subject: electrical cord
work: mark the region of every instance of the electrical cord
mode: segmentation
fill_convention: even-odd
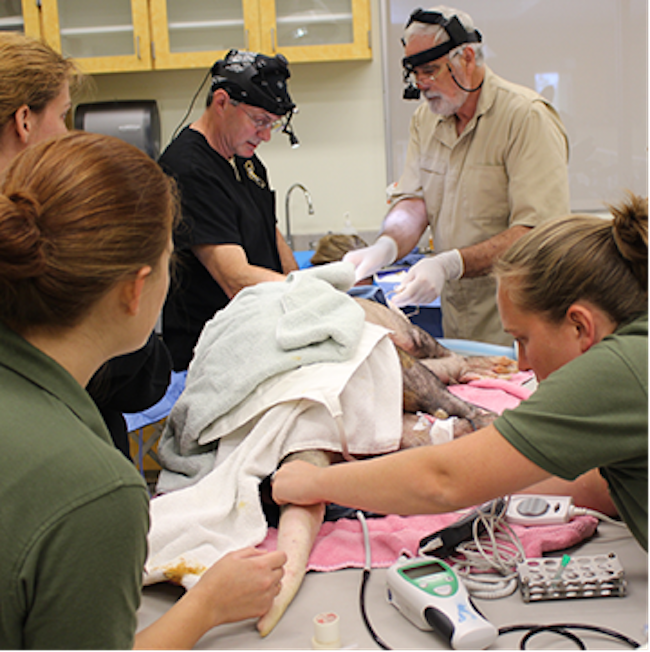
[[[361,615],[364,623],[371,636],[380,648],[387,650],[391,649],[376,633],[367,616],[365,605],[365,592],[368,580],[370,576],[372,564],[371,563],[371,557],[370,540],[367,525],[364,514],[360,511],[356,511],[356,516],[360,523],[363,531],[365,552],[365,563],[363,571],[363,576],[359,595]]]
[[[577,629],[602,634],[621,641],[627,644],[634,649],[641,647],[641,644],[633,639],[613,630],[607,628],[582,624],[558,623],[560,624],[538,625],[519,625],[503,627],[499,628],[499,635],[522,631],[527,632],[521,640],[519,649],[526,650],[525,645],[531,637],[545,631],[549,631],[573,640],[577,644],[580,649],[587,649],[583,642],[575,635],[566,630]]]
[[[518,580],[516,568],[518,562],[523,562],[526,558],[525,552],[519,538],[510,525],[506,522],[505,517],[509,501],[509,496],[504,507],[498,510],[494,502],[491,510],[486,513],[480,511],[472,526],[472,540],[460,543],[456,548],[456,552],[448,558],[454,569],[462,579],[467,589],[473,597],[485,599],[496,599],[508,596],[518,589]],[[481,541],[481,536],[487,537],[487,541]]]
[[[526,555],[520,540],[506,519],[506,513],[511,498],[507,496],[505,508],[498,510],[495,503],[490,511],[486,513],[480,512],[472,525],[472,540],[458,544],[454,553],[448,557],[454,569],[463,580],[466,587],[472,596],[484,599],[496,599],[508,596],[518,589],[517,564],[526,560]],[[613,519],[606,515],[591,509],[573,506],[569,507],[569,519],[583,515],[589,515],[622,527],[626,527],[624,522]]]
[[[527,633],[520,640],[520,649],[525,650],[527,642],[534,636],[545,631],[555,633],[572,641],[581,649],[586,650],[586,646],[579,637],[568,630],[575,629],[597,633],[614,638],[627,644],[633,649],[640,648],[641,644],[635,640],[623,634],[607,628],[582,624],[559,623],[546,625],[518,625],[501,627],[498,631],[499,636],[510,633],[523,631]],[[356,517],[360,522],[364,539],[365,561],[359,595],[360,609],[363,621],[369,633],[378,646],[385,650],[393,650],[379,636],[374,629],[368,618],[365,605],[365,594],[372,567],[370,539],[365,517],[362,511],[356,511]],[[478,517],[474,523],[474,527],[478,530]],[[505,508],[499,516],[500,520],[505,512]],[[488,520],[494,516],[488,516],[481,517]],[[467,584],[468,580],[463,576],[463,583]],[[494,546],[498,546],[495,535]],[[512,532],[518,542],[518,537]]]
[[[209,76],[211,71],[209,70],[204,77],[194,95],[191,100],[190,104],[185,114],[173,132],[169,142],[173,141],[184,124],[191,112],[193,108],[195,102],[205,83]]]
[[[624,521],[618,520],[610,517],[598,511],[586,508],[577,507],[572,505],[569,510],[570,519],[576,516],[587,515],[592,516],[600,520],[616,525],[620,527],[627,527]]]

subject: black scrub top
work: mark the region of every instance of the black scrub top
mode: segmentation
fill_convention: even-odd
[[[154,331],[150,336],[145,346],[138,350],[109,360],[96,372],[87,385],[87,390],[99,409],[110,433],[114,444],[127,458],[131,459],[127,428],[123,413],[136,413],[151,407],[164,397],[171,379],[172,360],[166,346]]]
[[[225,292],[191,251],[192,246],[207,244],[213,245],[234,244],[242,247],[250,264],[282,273],[276,238],[275,193],[269,187],[266,169],[256,155],[249,159],[236,157],[231,161],[224,158],[211,147],[203,135],[187,126],[164,152],[159,161],[164,171],[176,179],[181,195],[182,219],[174,234],[174,241],[177,263],[163,311],[163,338],[173,358],[175,371],[186,370],[192,357],[193,350],[204,324],[230,301]]]

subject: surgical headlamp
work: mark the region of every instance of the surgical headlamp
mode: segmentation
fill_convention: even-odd
[[[404,91],[403,99],[419,99],[420,91],[410,78],[416,67],[437,59],[445,55],[455,48],[465,43],[478,43],[482,41],[482,37],[478,29],[468,33],[456,15],[447,19],[439,12],[416,9],[410,16],[406,25],[407,29],[413,22],[417,22],[440,25],[447,33],[449,40],[434,47],[401,59],[404,70],[403,75],[404,82],[407,86]],[[406,44],[402,38],[402,45]]]
[[[223,60],[216,61],[211,70],[211,93],[222,87],[233,100],[261,108],[273,114],[286,117],[281,131],[287,135],[293,148],[300,144],[290,124],[291,119],[297,109],[289,94],[286,81],[290,76],[287,59],[281,54],[271,57],[256,53],[231,49]]]

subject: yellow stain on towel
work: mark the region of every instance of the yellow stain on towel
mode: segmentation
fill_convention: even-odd
[[[175,566],[163,568],[163,572],[164,576],[167,581],[173,584],[182,585],[182,580],[185,575],[192,575],[201,576],[206,570],[206,566],[199,564],[191,565],[182,558]]]

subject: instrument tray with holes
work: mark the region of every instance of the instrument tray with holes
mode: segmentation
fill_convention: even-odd
[[[623,597],[626,593],[625,572],[614,552],[606,555],[588,556],[577,556],[569,559],[545,557],[541,558],[532,558],[517,564],[517,570],[520,589],[525,602],[560,599],[602,597]]]

